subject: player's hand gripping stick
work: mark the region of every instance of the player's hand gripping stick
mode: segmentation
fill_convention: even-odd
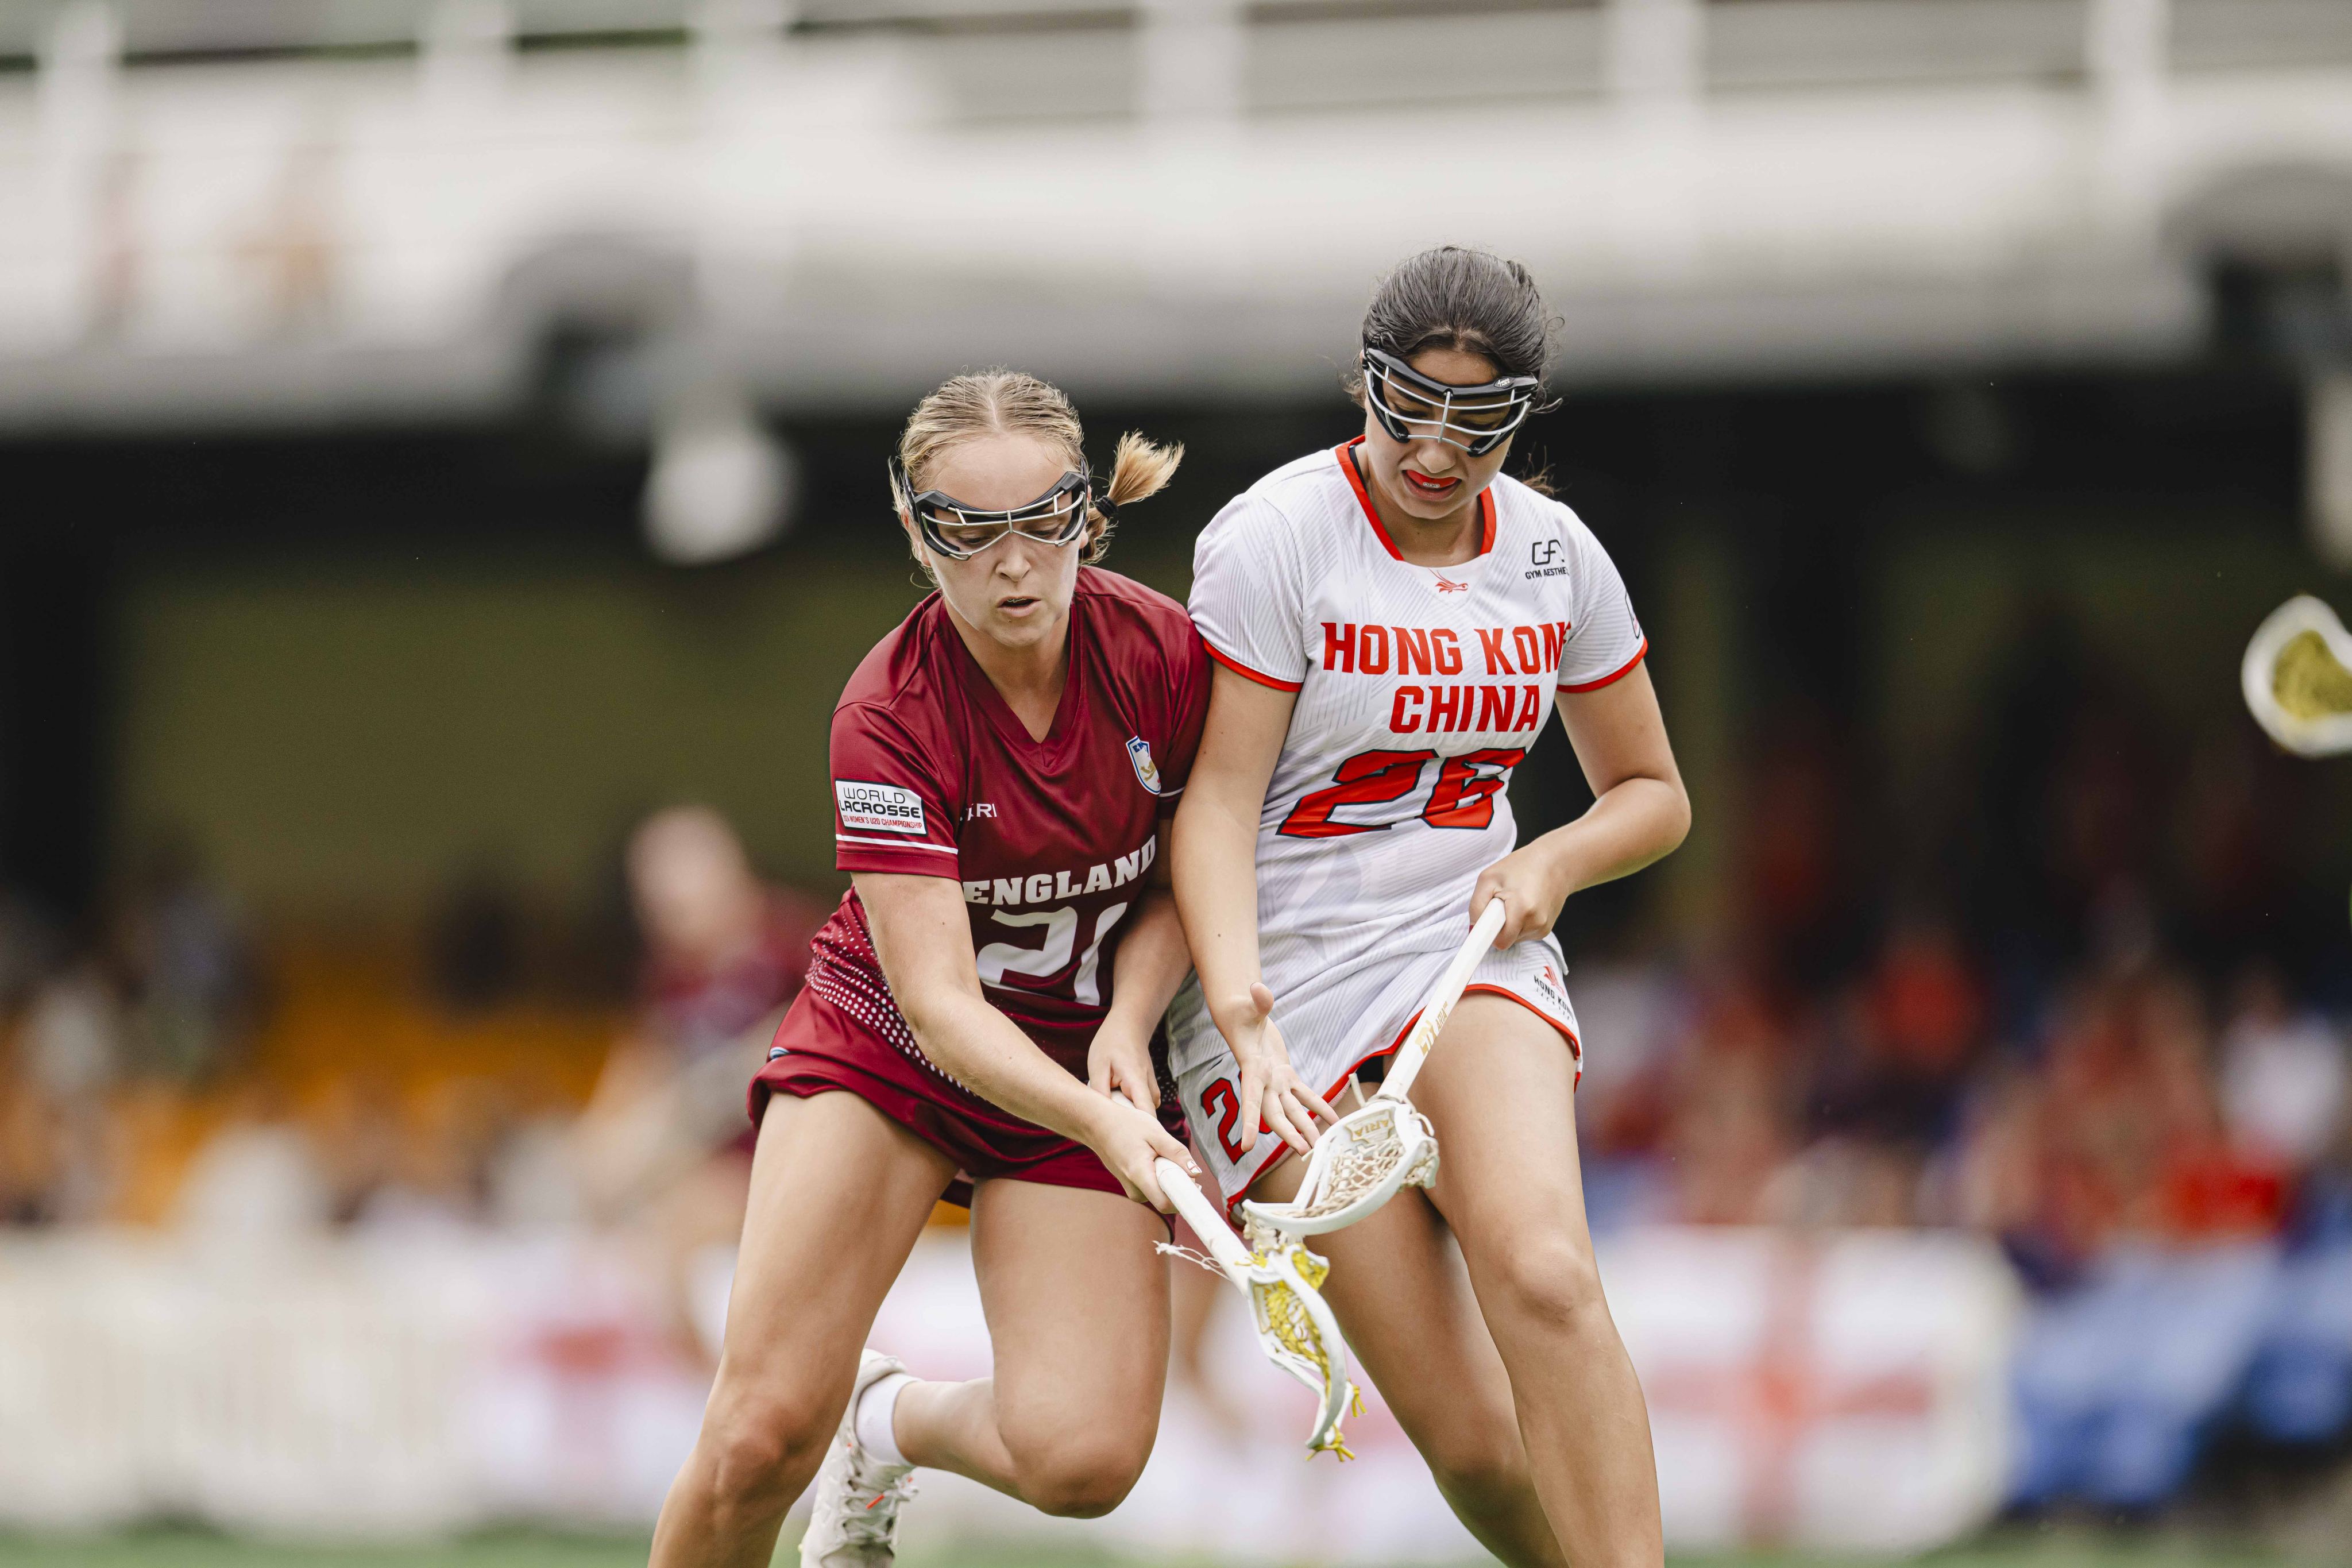
[[[1164,1193],[1209,1249],[1211,1262],[1247,1297],[1262,1348],[1274,1363],[1314,1391],[1319,1401],[1316,1421],[1307,1445],[1310,1453],[1330,1450],[1349,1458],[1339,1425],[1357,1398],[1348,1352],[1337,1323],[1318,1289],[1329,1271],[1327,1262],[1296,1241],[1276,1237],[1260,1252],[1247,1248],[1185,1173],[1165,1158],[1156,1161],[1155,1173]],[[1197,1255],[1165,1242],[1158,1244],[1161,1250],[1200,1262]]]
[[[1404,1184],[1429,1187],[1437,1171],[1439,1152],[1433,1130],[1406,1096],[1479,962],[1491,950],[1507,915],[1501,899],[1489,900],[1464,943],[1425,998],[1417,1021],[1392,1059],[1381,1086],[1370,1100],[1325,1131],[1314,1148],[1300,1189],[1290,1203],[1244,1202],[1241,1208],[1252,1223],[1290,1238],[1341,1229],[1378,1209]]]

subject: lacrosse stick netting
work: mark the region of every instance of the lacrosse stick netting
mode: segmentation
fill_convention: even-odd
[[[1256,1251],[1244,1246],[1185,1173],[1163,1158],[1155,1166],[1162,1189],[1211,1252],[1207,1259],[1168,1242],[1156,1244],[1159,1250],[1215,1268],[1245,1294],[1261,1346],[1270,1360],[1317,1394],[1318,1415],[1307,1445],[1309,1452],[1333,1451],[1344,1459],[1351,1457],[1339,1429],[1342,1417],[1360,1404],[1344,1341],[1318,1288],[1328,1274],[1328,1263],[1296,1241],[1276,1237]]]
[[[1370,1102],[1339,1121],[1318,1139],[1298,1193],[1289,1204],[1245,1202],[1242,1210],[1251,1222],[1286,1236],[1314,1235],[1340,1228],[1376,1210],[1402,1185],[1430,1186],[1438,1170],[1439,1151],[1433,1129],[1406,1099],[1411,1086],[1479,963],[1490,950],[1507,915],[1500,899],[1491,900],[1423,1002],[1418,1019],[1397,1051],[1381,1088]]]

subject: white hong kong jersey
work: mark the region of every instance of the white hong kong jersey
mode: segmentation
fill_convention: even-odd
[[[1262,813],[1256,853],[1261,961],[1294,1063],[1311,1084],[1338,1086],[1360,1060],[1391,1047],[1427,985],[1468,932],[1468,901],[1478,873],[1516,847],[1516,830],[1505,784],[1550,719],[1556,692],[1597,689],[1629,673],[1647,649],[1620,576],[1601,544],[1569,508],[1504,477],[1482,493],[1483,549],[1471,562],[1436,569],[1404,562],[1380,522],[1349,457],[1350,444],[1280,468],[1222,510],[1198,539],[1190,610],[1213,658],[1239,674],[1298,697]],[[1170,1016],[1173,1066],[1181,1075],[1225,1053],[1191,980]],[[1511,950],[1538,987],[1521,998],[1574,1037],[1549,939]]]

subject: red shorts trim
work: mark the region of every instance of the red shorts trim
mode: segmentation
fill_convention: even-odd
[[[1482,983],[1465,985],[1464,994],[1486,993],[1501,995],[1523,1006],[1559,1032],[1566,1040],[1577,1063],[1577,1083],[1580,1086],[1582,1064],[1580,1040],[1565,1024],[1535,1007],[1527,999],[1501,986]],[[1423,1009],[1416,1009],[1387,1046],[1364,1053],[1321,1096],[1328,1105],[1368,1061],[1396,1053],[1421,1018]],[[1229,1217],[1246,1196],[1250,1187],[1286,1153],[1294,1152],[1276,1135],[1275,1151],[1249,1173],[1239,1194],[1224,1205]]]

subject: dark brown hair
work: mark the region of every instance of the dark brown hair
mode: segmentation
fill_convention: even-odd
[[[1448,245],[1423,251],[1399,263],[1381,282],[1361,322],[1361,344],[1409,361],[1429,348],[1454,349],[1477,353],[1494,363],[1500,377],[1542,376],[1547,373],[1561,321],[1548,310],[1527,267],[1481,249]],[[1523,476],[1521,482],[1543,494],[1553,494],[1548,464]],[[1357,364],[1349,370],[1342,385],[1360,407],[1363,402],[1362,371]],[[1538,413],[1557,405],[1538,403]]]

